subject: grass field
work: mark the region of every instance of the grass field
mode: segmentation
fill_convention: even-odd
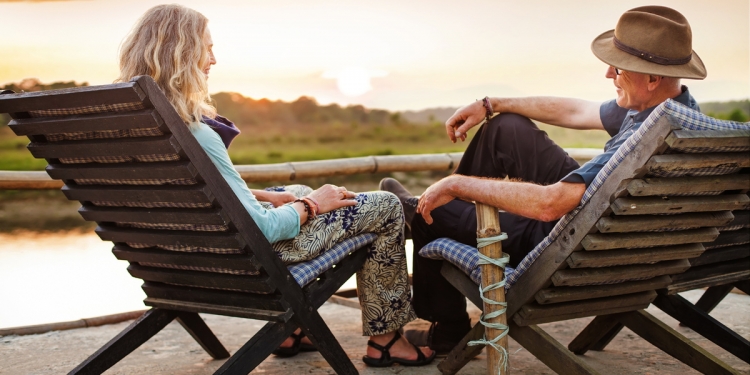
[[[251,164],[353,157],[362,156],[454,152],[462,152],[467,145],[461,142],[453,144],[447,140],[442,125],[409,125],[392,128],[357,126],[310,127],[292,130],[275,128],[265,129],[246,128],[232,144],[230,154],[235,164]],[[6,233],[20,230],[47,231],[92,230],[93,225],[82,220],[77,212],[78,202],[70,202],[58,191],[0,191],[0,232]],[[0,170],[43,170],[46,165],[44,160],[34,159],[26,148],[27,138],[14,136],[5,126],[0,132]],[[369,174],[340,177],[309,179],[295,182],[315,187],[328,183],[345,186],[352,191],[376,190],[378,181],[389,174]],[[550,136],[565,147],[601,147],[606,140],[606,134],[592,134],[588,132],[568,132],[551,129]],[[420,194],[431,183],[447,175],[448,171],[437,172],[393,173],[394,177],[404,182],[413,193]],[[255,188],[284,184],[284,182],[269,182],[265,184],[251,184]]]
[[[448,140],[442,124],[363,125],[339,124],[328,125],[286,126],[242,126],[243,133],[235,139],[230,149],[230,155],[235,164],[256,164],[355,157],[373,155],[396,155],[430,153],[463,152],[467,144],[460,142],[453,144]],[[78,203],[69,201],[58,191],[0,191],[0,232],[6,233],[20,230],[47,231],[92,230],[93,225],[82,220],[77,212]],[[14,135],[6,125],[0,128],[0,170],[43,170],[46,165],[46,160],[34,159],[26,148],[29,139]],[[602,147],[608,138],[605,132],[571,131],[543,125],[539,125],[548,132],[551,138],[564,147]],[[389,174],[375,174],[303,180],[294,182],[316,187],[328,183],[345,186],[352,191],[362,191],[375,190],[380,179]],[[413,193],[419,194],[433,182],[447,175],[448,171],[437,172],[395,173],[395,177],[404,182]],[[255,188],[284,184],[284,182],[269,182],[265,184],[251,184]]]

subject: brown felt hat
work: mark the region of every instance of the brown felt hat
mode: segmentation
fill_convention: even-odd
[[[670,8],[659,6],[645,6],[629,10],[621,16],[615,28],[598,36],[591,44],[592,51],[603,62],[622,70],[669,77],[704,79],[707,74],[705,66],[699,57],[692,49],[692,32],[687,19],[680,13]]]

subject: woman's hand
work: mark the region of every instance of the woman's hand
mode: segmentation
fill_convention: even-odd
[[[297,199],[295,195],[289,192],[270,192],[269,199],[268,201],[274,205],[274,207],[280,207],[287,203],[292,202]]]
[[[319,206],[318,214],[322,214],[343,207],[356,205],[358,203],[353,199],[357,196],[354,192],[347,191],[345,187],[339,187],[334,185],[326,184],[307,195],[317,202]]]
[[[258,190],[253,189],[251,191],[256,197],[259,201],[269,202],[273,204],[273,206],[277,208],[283,206],[284,204],[292,202],[297,199],[292,193],[283,191],[279,192],[274,191]]]

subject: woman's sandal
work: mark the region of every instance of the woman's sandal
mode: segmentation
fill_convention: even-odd
[[[301,352],[309,352],[318,350],[314,345],[305,343],[300,340],[305,337],[305,333],[306,332],[302,331],[298,334],[293,333],[289,336],[294,339],[291,347],[279,347],[271,353],[280,357],[290,357],[295,356]]]
[[[376,359],[366,356],[363,357],[363,361],[366,365],[374,367],[388,367],[395,363],[396,363],[406,366],[420,366],[428,364],[433,361],[436,355],[435,351],[429,357],[425,357],[424,353],[416,345],[412,344],[418,355],[417,360],[409,360],[397,357],[391,357],[389,350],[401,337],[400,331],[395,331],[395,336],[387,345],[382,346],[372,341],[368,341],[367,345],[381,351],[381,357]]]

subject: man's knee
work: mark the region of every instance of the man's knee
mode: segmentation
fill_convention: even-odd
[[[492,118],[489,123],[489,128],[496,133],[513,134],[518,134],[534,130],[538,130],[538,128],[533,121],[526,117],[515,113],[502,113]]]

